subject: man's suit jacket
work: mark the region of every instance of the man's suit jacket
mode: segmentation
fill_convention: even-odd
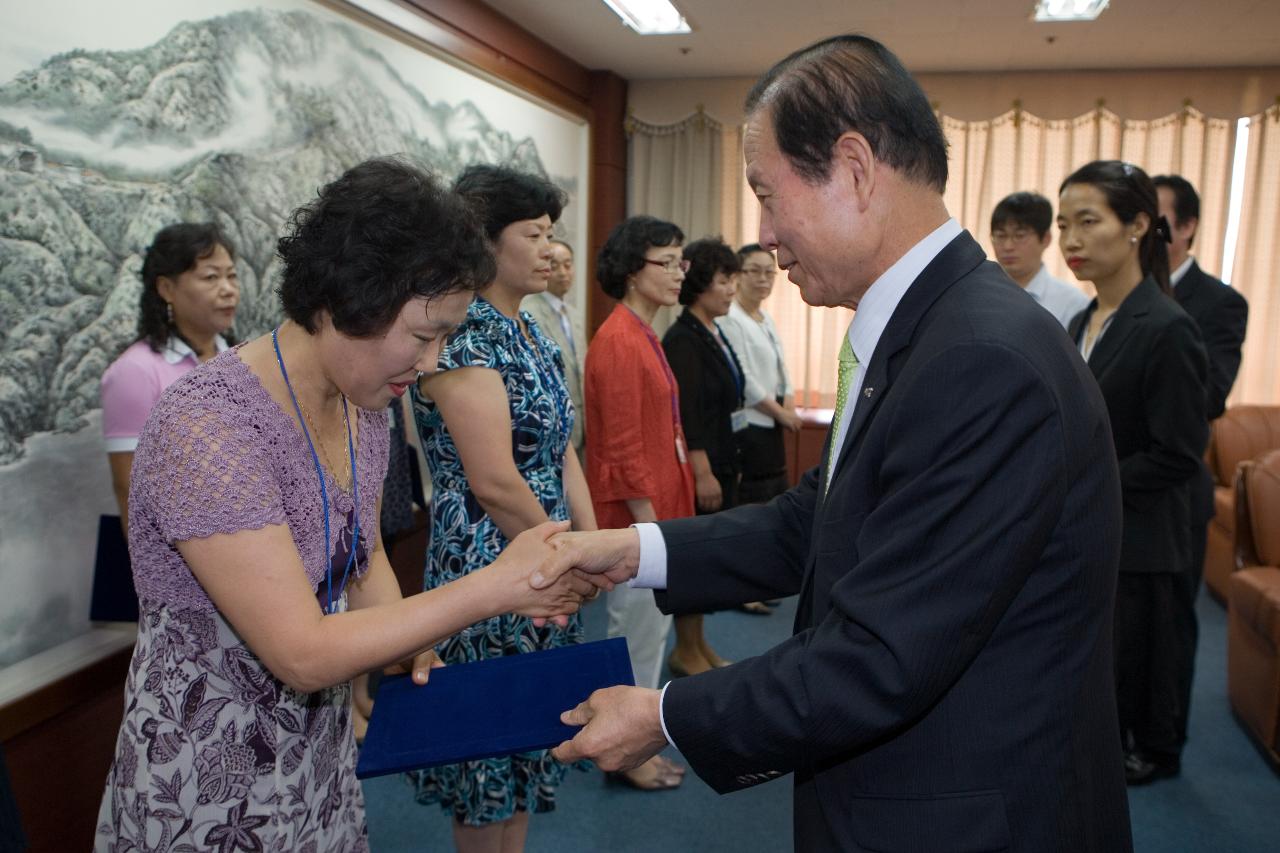
[[[1241,361],[1248,314],[1248,304],[1239,292],[1206,273],[1194,261],[1174,290],[1174,297],[1199,327],[1209,360],[1209,380],[1207,386],[1207,412],[1210,422],[1225,412],[1225,402],[1235,381]],[[1200,473],[1192,485],[1192,523],[1202,525],[1214,516],[1214,480],[1206,464],[1202,464]]]
[[[565,370],[565,382],[576,411],[571,441],[581,457],[585,433],[585,412],[583,392],[583,375],[587,340],[581,322],[570,312],[570,322],[577,354],[566,337],[557,314],[542,294],[532,294],[522,301],[521,308],[532,315],[543,333],[551,337],[560,349]]]
[[[907,290],[878,342],[825,497],[818,468],[769,504],[660,524],[668,549],[668,587],[659,600],[671,612],[708,612],[738,602],[800,593],[794,637],[759,657],[669,684],[663,704],[665,727],[694,770],[720,793],[794,772],[797,851],[1129,851],[1131,846],[1113,682],[1112,619],[1121,523],[1119,478],[1104,404],[1092,378],[1053,317],[1016,288],[966,232],[947,245]]]
[[[1117,308],[1108,327],[1089,355],[1088,363],[1106,402],[1120,470],[1124,515],[1120,568],[1122,572],[1145,573],[1184,572],[1190,560],[1190,500],[1193,479],[1198,476],[1209,432],[1205,412],[1206,357],[1195,322],[1171,299],[1163,294],[1150,277],[1138,285]],[[1096,305],[1096,300],[1070,323],[1069,334],[1077,342]]]

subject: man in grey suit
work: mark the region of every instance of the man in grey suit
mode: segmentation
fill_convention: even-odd
[[[574,280],[574,258],[572,248],[562,240],[552,240],[551,272],[546,292],[527,296],[520,307],[531,314],[542,331],[552,337],[560,348],[564,366],[564,378],[576,412],[571,440],[582,461],[585,432],[585,412],[583,396],[583,372],[587,341],[581,322],[565,300]]]
[[[1121,527],[1119,475],[1104,401],[1088,369],[1054,318],[1022,293],[945,210],[946,140],[925,95],[891,52],[870,38],[842,35],[797,52],[766,73],[747,98],[744,148],[747,178],[761,203],[760,239],[810,305],[858,309],[841,348],[836,412],[822,464],[769,504],[743,506],[718,514],[560,537],[541,574],[552,576],[570,566],[657,591],[658,605],[671,612],[704,612],[751,600],[798,595],[795,635],[759,656],[670,683],[662,691],[622,686],[597,691],[561,719],[583,729],[552,752],[562,762],[588,757],[607,770],[635,766],[672,742],[700,777],[722,794],[793,774],[796,851],[1014,851],[1018,853],[1126,853],[1132,849],[1114,693],[1112,627]]]

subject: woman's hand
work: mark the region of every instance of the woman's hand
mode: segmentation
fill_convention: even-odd
[[[423,685],[427,683],[430,669],[445,667],[445,665],[432,648],[420,652],[412,658],[390,666],[384,669],[384,674],[389,675],[411,673],[414,684]]]
[[[698,510],[705,513],[713,512],[719,510],[723,503],[723,495],[719,481],[711,472],[697,474],[695,481],[696,505]]]
[[[802,429],[803,421],[801,417],[793,408],[783,407],[780,417],[776,418],[777,421],[784,429],[793,433],[797,433]]]
[[[609,581],[605,578],[596,579],[579,572],[565,571],[543,588],[534,590],[529,578],[549,559],[556,549],[547,539],[556,534],[568,532],[570,522],[545,522],[518,535],[495,561],[479,573],[487,575],[506,604],[503,610],[534,618],[536,625],[548,619],[563,627],[567,624],[567,617],[577,611],[584,599],[593,598]]]

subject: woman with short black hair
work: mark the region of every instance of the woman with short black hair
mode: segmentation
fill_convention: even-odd
[[[173,383],[159,401],[140,437],[133,465],[129,540],[140,610],[139,635],[125,685],[125,710],[97,826],[96,850],[151,849],[162,839],[172,849],[368,850],[368,840],[350,716],[350,679],[371,669],[406,662],[418,683],[425,683],[433,644],[486,616],[511,612],[564,619],[594,587],[572,575],[561,576],[551,596],[534,595],[527,579],[551,551],[544,538],[565,526],[548,524],[519,539],[488,567],[457,583],[403,599],[379,537],[376,511],[388,453],[386,408],[424,371],[432,370],[444,336],[463,318],[475,285],[493,275],[494,262],[468,208],[422,170],[395,160],[375,160],[352,168],[296,213],[288,236],[279,241],[286,320],[276,331],[226,351]]]
[[[519,534],[544,522],[572,520],[575,530],[596,529],[589,493],[576,453],[568,451],[576,414],[564,380],[563,353],[520,305],[525,296],[545,291],[550,274],[551,232],[565,205],[565,195],[545,178],[502,166],[474,165],[462,172],[453,189],[475,209],[496,259],[496,272],[482,285],[461,326],[450,336],[439,358],[437,371],[414,386],[412,397],[422,447],[432,474],[431,527],[424,581],[426,590],[447,584],[485,567]],[[439,803],[453,818],[454,845],[462,852],[500,849],[509,853],[522,850],[531,813],[552,811],[567,768],[543,751],[432,768],[410,774],[420,803]],[[437,650],[447,665],[553,648],[582,641],[581,621],[575,615],[564,630],[537,626],[528,617],[508,614],[489,618],[442,642]]]
[[[649,216],[634,216],[614,227],[598,255],[596,275],[604,293],[620,301],[594,336],[586,357],[584,392],[591,431],[586,440],[588,479],[597,520],[601,528],[621,528],[631,524],[691,516],[694,512],[694,485],[680,413],[679,388],[651,322],[659,307],[676,305],[687,265],[682,256],[683,231],[674,224]],[[609,637],[626,636],[637,686],[657,687],[672,619],[658,611],[652,591],[619,586],[608,594]],[[659,790],[680,785],[683,771],[659,755],[634,770],[615,776],[640,789]]]
[[[695,506],[698,514],[709,514],[735,506],[741,467],[736,436],[747,426],[744,408],[745,377],[738,356],[715,321],[728,313],[736,291],[736,277],[742,267],[737,254],[719,238],[705,238],[685,245],[682,256],[689,266],[681,286],[679,301],[685,308],[663,337],[663,348],[679,386],[679,406],[695,482]],[[667,665],[674,675],[696,674],[727,664],[706,641],[702,614],[683,614],[674,618],[677,641]]]

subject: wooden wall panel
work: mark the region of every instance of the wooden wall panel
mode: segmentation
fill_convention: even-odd
[[[0,725],[3,729],[5,759],[23,829],[32,853],[91,849],[96,820],[123,713],[123,686],[132,648],[127,648],[0,709]]]
[[[615,301],[602,292],[595,278],[595,260],[611,229],[626,217],[626,189],[627,147],[625,132],[627,82],[612,72],[600,71],[592,74],[592,104],[593,108],[591,177],[592,193],[589,233],[589,251],[583,261],[586,269],[588,336],[592,335],[613,309]]]

